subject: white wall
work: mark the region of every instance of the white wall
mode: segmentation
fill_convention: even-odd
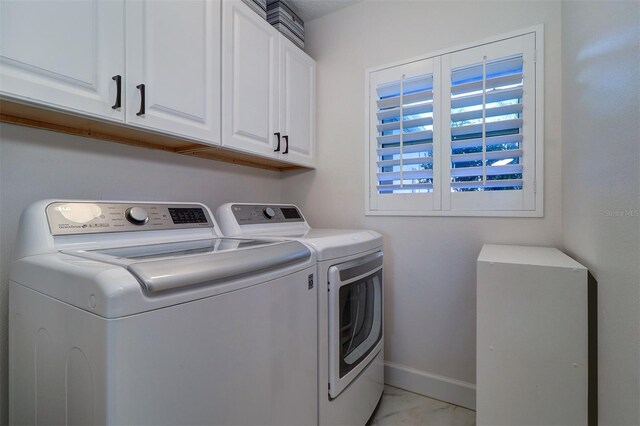
[[[214,209],[222,203],[234,201],[279,201],[281,184],[279,173],[129,146],[5,124],[0,124],[0,352],[0,421],[7,424],[7,344],[8,272],[19,216],[28,203],[45,198],[69,198],[174,201],[199,201]]]
[[[306,24],[307,51],[317,60],[318,101],[317,110],[318,169],[311,173],[288,172],[283,183],[283,201],[299,203],[313,226],[362,227],[378,230],[385,236],[385,276],[386,282],[385,355],[387,362],[415,369],[391,368],[388,373],[402,373],[402,377],[416,379],[412,389],[443,398],[451,390],[450,379],[475,384],[475,261],[483,243],[500,243],[561,246],[561,214],[561,98],[560,3],[532,1],[478,2],[444,1],[365,1]],[[545,24],[545,123],[545,217],[541,219],[426,217],[364,217],[364,72],[365,68],[401,60],[530,26],[537,24]],[[460,404],[473,398],[473,386],[454,386],[454,398],[458,394]]]
[[[198,200],[213,207],[227,201],[278,201],[299,203],[314,227],[364,227],[378,230],[385,235],[386,357],[397,376],[415,390],[440,396],[451,390],[450,400],[469,398],[475,378],[475,258],[484,242],[560,246],[591,268],[599,283],[600,424],[639,424],[639,301],[640,225],[636,216],[610,217],[605,212],[640,209],[638,102],[638,27],[640,20],[637,2],[609,3],[515,1],[493,2],[368,0],[306,24],[308,52],[318,61],[318,170],[286,173],[283,179],[276,173],[88,139],[0,124],[0,419],[6,423],[7,371],[7,289],[8,269],[19,214],[29,202],[46,197]],[[541,219],[402,217],[364,217],[364,69],[541,23],[545,25],[545,217]],[[591,80],[604,75],[615,76],[608,84]],[[560,143],[564,116],[564,142]]]
[[[563,241],[566,251],[587,266],[598,281],[598,301],[599,425],[640,425],[640,219],[638,215],[640,204],[640,6],[637,1],[619,2],[569,2],[562,3],[563,75]]]

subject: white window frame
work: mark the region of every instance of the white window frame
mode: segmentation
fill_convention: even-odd
[[[370,216],[460,216],[501,217],[544,217],[544,183],[544,75],[543,24],[499,35],[451,48],[433,52],[406,60],[369,68],[365,72],[365,214]],[[533,169],[536,176],[522,176],[534,184],[521,191],[533,191],[533,206],[530,201],[523,210],[447,210],[450,192],[449,184],[434,185],[434,190],[431,196],[436,199],[429,203],[433,208],[417,207],[421,204],[410,200],[412,196],[424,194],[391,194],[400,196],[397,203],[377,202],[380,198],[390,195],[378,194],[375,180],[377,171],[375,150],[372,146],[372,134],[371,109],[375,102],[375,94],[371,89],[371,74],[427,60],[433,60],[439,64],[445,61],[446,55],[488,44],[534,33],[535,37],[534,65],[535,69],[535,122],[534,133],[535,159],[528,158],[530,167],[534,161]],[[448,124],[442,122],[447,117],[436,117],[434,106],[434,156],[438,155],[434,162],[434,177],[437,172],[442,179],[446,178],[448,183],[450,168],[442,166],[447,163],[450,154],[441,147],[442,139],[450,130]],[[492,198],[492,191],[464,194],[479,199],[483,203]],[[441,77],[439,69],[434,70],[434,80]],[[435,128],[436,120],[442,120],[441,127]],[[403,198],[409,199],[405,204]],[[434,98],[436,97],[434,82]],[[389,208],[389,203],[395,207]]]

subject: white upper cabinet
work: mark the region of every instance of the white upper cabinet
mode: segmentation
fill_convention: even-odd
[[[238,0],[228,0],[223,3],[223,145],[236,149],[304,166],[313,166],[315,154],[315,61],[283,36],[242,2]]]
[[[126,70],[127,96],[127,123],[179,136],[184,136],[212,144],[220,144],[220,72],[221,2],[217,0],[138,0],[126,2],[127,62]]]
[[[46,1],[32,1],[0,1],[0,93],[9,98],[32,102],[73,112],[119,121],[124,121],[124,93],[118,94],[118,86],[124,87],[124,0]]]
[[[280,87],[279,128],[285,139],[280,159],[302,165],[314,166],[315,152],[315,86],[316,62],[302,51],[290,41],[281,35],[280,40]]]
[[[207,146],[218,145],[268,160],[271,164],[315,166],[315,95],[316,62],[240,0],[0,0],[0,94],[2,99],[23,102],[77,115],[104,119],[184,139],[186,152],[190,146],[207,150]],[[57,120],[43,113],[42,120]],[[9,107],[16,103],[4,102]]]
[[[228,0],[223,2],[223,93],[222,97],[223,111],[223,145],[249,152],[277,158],[277,150],[278,102],[278,32],[241,1]]]

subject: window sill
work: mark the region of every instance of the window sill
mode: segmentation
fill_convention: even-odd
[[[525,218],[540,218],[544,217],[544,213],[542,209],[527,211],[508,211],[504,210],[500,211],[421,211],[391,211],[369,210],[365,210],[365,216],[414,216],[437,217],[502,217]]]

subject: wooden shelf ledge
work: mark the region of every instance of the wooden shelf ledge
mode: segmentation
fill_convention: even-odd
[[[129,145],[172,152],[177,154],[193,156],[251,167],[275,171],[292,170],[303,170],[307,168],[232,150],[227,148],[195,143],[191,140],[174,137],[116,123],[75,115],[46,108],[0,98],[0,121],[8,123],[108,141]]]

